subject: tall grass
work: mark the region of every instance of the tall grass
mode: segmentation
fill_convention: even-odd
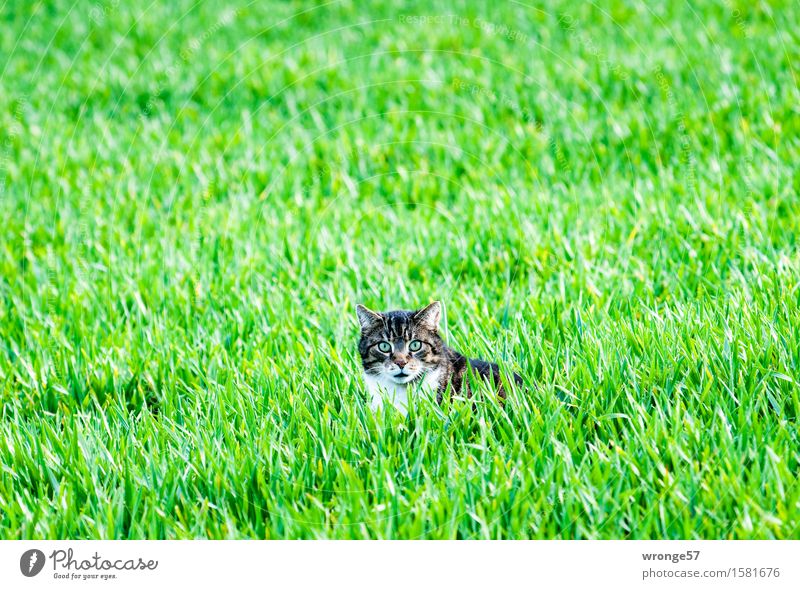
[[[0,219],[0,538],[800,538],[800,385],[799,175],[796,3],[578,3],[348,2],[155,3],[151,5],[54,1],[0,8]],[[504,409],[488,394],[442,406],[420,400],[406,420],[392,412],[373,414],[363,400],[353,305],[406,309],[435,299],[446,302],[447,340],[463,352],[499,361],[527,379]]]

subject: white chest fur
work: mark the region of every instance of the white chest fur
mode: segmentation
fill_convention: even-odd
[[[377,377],[365,374],[364,378],[370,397],[371,408],[376,411],[385,403],[390,403],[403,415],[407,415],[409,403],[417,395],[435,395],[438,388],[442,370],[437,369],[428,373],[420,383],[407,385],[394,383],[389,377]]]

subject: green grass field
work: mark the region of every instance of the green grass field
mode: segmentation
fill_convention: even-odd
[[[795,2],[593,3],[332,2],[145,3],[56,1],[3,3],[0,21],[0,538],[800,538],[800,252],[800,162],[799,5]],[[363,400],[354,305],[409,309],[436,299],[445,302],[448,342],[468,354],[498,360],[530,383],[502,408],[482,394],[475,409],[459,398],[441,407],[421,401],[406,420],[391,412],[374,415]]]

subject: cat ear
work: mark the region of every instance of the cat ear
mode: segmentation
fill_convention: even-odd
[[[358,304],[356,307],[356,313],[362,330],[366,330],[378,322],[382,321],[382,317],[380,314],[368,309],[364,305]]]
[[[441,313],[441,304],[438,300],[425,307],[414,314],[414,319],[418,324],[423,325],[432,331],[436,331],[438,330]]]

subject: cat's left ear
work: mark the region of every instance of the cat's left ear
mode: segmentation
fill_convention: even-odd
[[[356,313],[362,330],[367,330],[377,322],[381,322],[383,318],[380,314],[373,311],[360,304],[356,305]]]
[[[419,324],[424,326],[433,331],[437,331],[438,329],[441,315],[441,304],[439,301],[435,301],[414,314],[414,320]]]

